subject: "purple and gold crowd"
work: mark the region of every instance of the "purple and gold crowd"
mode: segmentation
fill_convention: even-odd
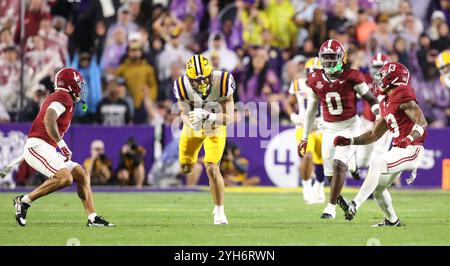
[[[172,93],[173,81],[183,73],[187,59],[194,54],[202,53],[210,59],[215,69],[232,72],[238,86],[234,100],[244,102],[278,102],[285,98],[290,82],[298,76],[298,65],[317,55],[320,45],[329,38],[337,39],[345,46],[350,66],[367,72],[371,57],[380,51],[405,65],[411,72],[411,85],[415,88],[418,100],[431,127],[440,128],[450,126],[450,91],[441,84],[435,62],[439,53],[450,48],[450,0],[396,0],[386,1],[364,0],[256,0],[219,1],[189,0],[27,0],[23,24],[20,18],[21,0],[1,0],[0,5],[0,123],[34,120],[43,99],[53,91],[53,75],[64,66],[76,67],[88,83],[87,112],[77,109],[75,121],[81,123],[111,125],[169,123],[175,118],[170,112],[175,99]],[[281,107],[280,115],[288,120]]]

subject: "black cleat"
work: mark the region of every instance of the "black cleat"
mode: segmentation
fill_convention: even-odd
[[[377,224],[371,226],[374,227],[400,227],[404,225],[401,223],[399,219],[397,219],[397,221],[393,223],[389,221],[389,220],[385,218],[384,221],[381,222]]]
[[[23,195],[19,196],[18,196],[13,199],[13,205],[15,208],[15,216],[17,223],[21,226],[25,226],[26,224],[26,219],[27,211],[30,206],[29,204],[21,202],[21,197],[22,199]]]
[[[361,178],[361,174],[359,168],[358,168],[354,171],[356,172],[351,172],[351,176],[352,176],[354,180],[359,181]]]
[[[103,227],[111,227],[115,226],[115,225],[107,221],[101,216],[99,216],[97,215],[94,219],[93,223],[92,221],[88,219],[87,226],[90,227],[96,226]]]
[[[320,217],[322,219],[330,219],[330,220],[334,219],[332,215],[327,213],[323,213]]]
[[[350,202],[347,200],[341,195],[340,194],[337,200],[337,203],[344,212],[345,218],[347,220],[352,220],[356,214],[356,203],[353,201]]]

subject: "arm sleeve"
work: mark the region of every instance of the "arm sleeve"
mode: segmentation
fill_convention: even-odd
[[[319,100],[318,96],[314,93],[309,91],[308,95],[307,106],[305,113],[305,118],[303,126],[303,133],[302,137],[303,139],[307,139],[309,134],[311,131],[314,125],[314,121],[316,116],[317,108],[318,108]]]
[[[349,77],[349,78],[354,85],[353,89],[361,96],[367,93],[370,89],[367,84],[366,82],[366,78],[363,73],[357,70],[351,70]]]
[[[361,96],[365,94],[369,91],[370,91],[370,89],[366,83],[364,82],[361,83],[354,86],[354,90],[358,93],[357,94]]]
[[[49,109],[53,109],[57,114],[58,117],[63,113],[65,112],[66,108],[63,104],[57,101],[55,101],[51,103],[48,107]]]

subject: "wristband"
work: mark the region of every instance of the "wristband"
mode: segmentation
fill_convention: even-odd
[[[374,111],[378,109],[379,111],[379,104],[375,104],[371,106],[371,110],[373,114],[374,113],[376,112]]]
[[[63,139],[61,139],[57,144],[58,147],[60,148],[67,147],[67,145]]]
[[[424,131],[423,127],[417,124],[415,124],[412,129],[413,130],[418,132],[421,137],[424,133]]]

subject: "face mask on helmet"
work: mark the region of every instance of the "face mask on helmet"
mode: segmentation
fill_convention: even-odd
[[[200,76],[194,79],[189,78],[190,83],[193,88],[198,92],[202,94],[203,96],[207,95],[208,92],[211,86],[212,81],[211,79],[211,75],[207,76]]]
[[[440,74],[441,76],[441,80],[444,85],[448,88],[450,88],[450,64],[447,64],[439,69]]]
[[[369,69],[370,73],[370,75],[374,78],[377,72],[381,69],[383,65],[371,65]]]
[[[388,90],[389,85],[385,87],[383,81],[383,80],[387,75],[388,73],[384,71],[383,72],[379,71],[377,71],[374,75],[374,80],[373,84],[376,91],[378,91],[381,95],[385,95],[387,90]]]
[[[77,94],[73,92],[74,98],[75,98],[75,102],[77,103],[81,101],[83,104],[82,108],[83,112],[86,112],[88,107],[86,103],[87,99],[88,92],[87,88],[87,84],[82,80],[81,81],[77,81],[77,84],[80,90],[78,94]]]
[[[336,73],[342,71],[343,67],[343,63],[342,61],[341,54],[335,53],[330,53],[326,54],[322,54],[320,57],[320,62],[326,74],[331,74],[331,75]]]

